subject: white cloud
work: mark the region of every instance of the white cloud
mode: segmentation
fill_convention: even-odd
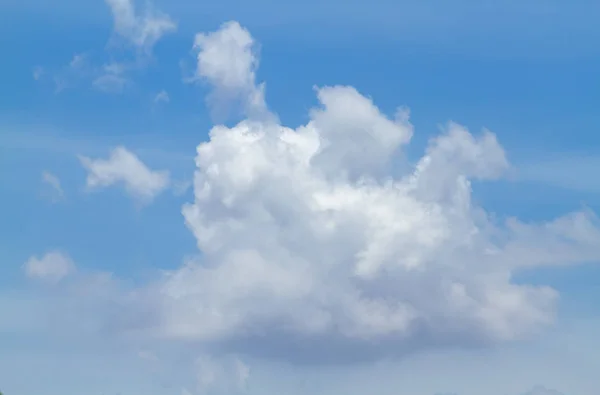
[[[35,279],[50,283],[56,283],[75,271],[75,265],[69,256],[59,251],[52,251],[47,253],[40,258],[36,256],[32,256],[24,263],[23,268],[27,277],[33,279]]]
[[[214,111],[223,112],[227,103],[238,102],[247,113],[262,114],[266,108],[264,97],[264,85],[256,85],[256,70],[258,62],[256,43],[247,30],[242,27],[236,21],[224,23],[219,30],[208,34],[200,33],[195,36],[194,48],[197,52],[197,66],[195,74],[195,80],[207,81],[214,89],[209,99]]]
[[[154,171],[150,169],[135,155],[123,147],[118,147],[113,149],[108,159],[92,159],[82,156],[78,157],[88,172],[87,179],[87,187],[91,189],[107,187],[117,184],[122,184],[131,196],[143,202],[150,202],[160,193],[169,186],[169,173],[166,171]]]
[[[194,201],[181,208],[186,224],[195,237],[201,256],[187,260],[181,268],[168,271],[161,279],[123,297],[122,312],[110,328],[209,348],[221,356],[229,353],[282,359],[293,362],[336,363],[391,357],[432,347],[485,345],[515,340],[530,334],[553,322],[558,294],[548,287],[514,284],[511,277],[521,269],[538,266],[587,262],[600,259],[600,233],[596,216],[591,211],[582,211],[542,223],[524,223],[517,219],[497,220],[471,200],[471,180],[496,180],[510,168],[503,149],[491,131],[474,134],[456,123],[449,123],[438,138],[431,139],[422,158],[403,174],[390,168],[414,135],[407,110],[400,108],[392,118],[382,113],[372,100],[348,85],[316,88],[319,106],[310,111],[307,124],[294,129],[278,124],[276,116],[264,116],[263,86],[255,82],[257,60],[252,36],[233,21],[216,32],[197,36],[199,76],[207,81],[222,98],[242,101],[247,119],[230,128],[219,124],[211,129],[209,140],[197,146]],[[88,172],[87,187],[105,187],[121,182],[130,194],[148,201],[169,186],[169,173],[152,171],[125,148],[118,147],[107,160],[80,158]],[[198,383],[211,386],[221,368],[210,359],[198,362]],[[247,377],[248,371],[238,365],[239,378]]]
[[[165,90],[162,90],[156,94],[154,98],[154,102],[157,103],[168,103],[170,102],[170,98],[168,94]]]
[[[114,20],[114,30],[117,35],[139,50],[149,54],[156,42],[166,34],[176,30],[177,25],[168,15],[156,10],[149,3],[141,14],[136,14],[136,12],[133,0],[106,0],[106,2],[111,9]]]
[[[50,188],[50,191],[48,195],[51,200],[55,202],[64,198],[64,192],[61,185],[60,179],[55,175],[47,171],[42,171],[42,182]]]
[[[514,219],[499,223],[471,201],[471,180],[495,180],[509,168],[503,149],[489,130],[475,136],[462,126],[450,122],[440,136],[431,140],[425,153],[410,172],[392,177],[388,171],[393,158],[401,153],[413,134],[407,111],[401,108],[393,119],[381,113],[374,103],[351,87],[335,86],[316,89],[320,107],[311,110],[309,123],[294,130],[276,123],[275,117],[257,118],[251,105],[245,109],[250,117],[231,128],[216,125],[210,132],[210,140],[198,145],[194,185],[195,201],[182,209],[187,225],[195,236],[202,256],[169,273],[160,287],[160,319],[155,329],[168,338],[216,344],[226,350],[298,361],[335,362],[396,355],[433,346],[486,344],[514,340],[534,332],[553,322],[557,293],[548,287],[513,284],[511,277],[518,270],[531,265],[568,264],[600,259],[600,233],[593,212],[578,212],[546,223],[526,224]],[[262,91],[254,81],[256,61],[251,50],[254,40],[234,21],[214,33],[197,35],[199,75],[213,85],[216,92],[234,92],[247,101],[248,93]]]

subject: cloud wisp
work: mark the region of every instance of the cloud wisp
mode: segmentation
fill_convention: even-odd
[[[106,0],[107,5],[110,7],[113,17],[114,23],[114,34],[129,45],[133,46],[137,51],[147,55],[151,54],[154,45],[165,35],[173,32],[177,29],[177,24],[170,16],[155,9],[150,3],[146,3],[146,7],[140,12],[136,12],[135,4],[133,0]]]
[[[81,54],[76,54],[71,62],[53,77],[56,92],[60,92],[82,81],[90,81],[93,88],[101,92],[111,94],[119,94],[125,92],[133,83],[130,75],[137,70],[147,67],[153,57],[153,50],[155,46],[165,35],[175,32],[178,24],[168,15],[154,8],[150,2],[146,3],[144,8],[136,8],[135,0],[104,0],[110,9],[113,19],[113,32],[106,49],[110,55],[109,60],[101,64],[92,61],[91,51]],[[39,80],[44,77],[47,71],[38,66],[34,71],[34,79]],[[125,51],[112,51],[118,48]]]
[[[59,178],[54,174],[48,171],[42,171],[42,182],[46,188],[45,194],[51,201],[55,203],[60,201],[65,198],[65,194],[63,189]]]

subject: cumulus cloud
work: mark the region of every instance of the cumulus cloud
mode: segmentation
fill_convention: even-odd
[[[61,185],[60,179],[55,175],[47,171],[42,171],[42,183],[49,188],[47,195],[52,201],[56,202],[64,198],[64,192]]]
[[[156,42],[166,34],[176,30],[177,24],[167,15],[155,9],[148,3],[145,9],[139,14],[136,13],[135,5],[133,0],[105,0],[110,8],[114,19],[114,32],[128,43],[144,53],[149,54]]]
[[[232,103],[242,106],[243,110],[256,115],[264,112],[266,107],[264,99],[264,85],[256,85],[256,69],[258,65],[257,49],[255,41],[248,31],[234,21],[223,24],[219,30],[208,34],[200,33],[196,35],[194,42],[194,48],[197,52],[197,64],[194,80],[208,82],[214,89],[208,99],[216,115],[222,116],[227,109],[226,106]]]
[[[161,284],[156,331],[166,338],[197,341],[231,350],[298,361],[335,362],[395,355],[432,346],[480,345],[513,340],[534,332],[553,322],[557,293],[548,287],[515,284],[510,279],[520,269],[532,265],[571,264],[600,258],[600,236],[595,215],[585,210],[546,223],[530,224],[515,219],[496,221],[471,200],[471,181],[499,179],[509,167],[504,150],[491,131],[473,134],[459,124],[449,123],[440,136],[431,139],[423,156],[407,173],[391,176],[390,165],[414,134],[406,109],[400,108],[394,117],[385,116],[372,101],[350,86],[328,86],[315,89],[320,105],[309,112],[310,122],[295,129],[278,124],[275,117],[259,117],[252,104],[243,108],[249,117],[231,128],[219,124],[210,130],[210,140],[198,145],[194,183],[195,201],[182,207],[186,223],[196,238],[202,257],[187,261],[182,268],[168,273]],[[263,88],[254,81],[257,62],[250,33],[234,22],[224,24],[217,32],[197,35],[198,75],[213,86],[213,90],[250,103]]]
[[[600,259],[600,232],[596,215],[586,209],[543,223],[526,223],[515,218],[500,221],[472,201],[471,183],[475,180],[492,181],[502,177],[510,166],[502,147],[492,132],[473,133],[457,123],[448,123],[440,135],[430,140],[422,157],[402,173],[391,167],[403,153],[414,133],[407,110],[401,106],[392,117],[382,113],[373,100],[350,86],[328,86],[315,88],[319,104],[309,112],[309,122],[294,129],[280,124],[264,103],[264,86],[256,82],[257,55],[254,40],[238,23],[229,22],[213,33],[197,35],[198,74],[220,97],[242,102],[246,118],[231,128],[218,124],[210,130],[209,139],[197,147],[193,202],[183,206],[182,214],[202,253],[143,288],[132,291],[133,297],[123,299],[124,315],[110,327],[168,341],[189,342],[217,355],[240,354],[311,363],[343,363],[398,356],[432,347],[486,345],[515,340],[536,332],[553,322],[558,293],[549,287],[514,283],[511,278],[521,269],[538,266],[587,262]],[[168,173],[151,171],[133,154],[120,146],[106,159],[80,158],[88,173],[88,187],[105,187],[121,182],[132,195],[149,200],[169,185]],[[201,361],[201,382],[211,384],[215,369]]]
[[[57,283],[67,276],[75,271],[75,265],[69,256],[62,252],[58,251],[50,251],[41,257],[33,256],[26,261],[23,266],[24,271],[27,277],[49,283]]]
[[[154,171],[150,169],[134,154],[123,147],[118,147],[112,150],[108,159],[93,159],[83,156],[79,156],[80,162],[88,172],[86,184],[89,189],[103,188],[117,184],[121,184],[130,195],[142,202],[146,203],[151,201],[169,186],[169,173],[166,171]]]

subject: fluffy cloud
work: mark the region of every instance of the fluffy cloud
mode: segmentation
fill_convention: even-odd
[[[264,85],[257,85],[255,81],[258,62],[256,44],[250,33],[236,22],[232,21],[222,25],[218,31],[208,34],[200,33],[195,36],[194,48],[197,52],[197,66],[194,79],[207,82],[213,87],[213,91],[209,98],[209,102],[213,107],[213,111],[220,116],[227,110],[226,105],[233,103],[241,106],[245,112],[256,115],[264,113],[266,106],[264,99]]]
[[[407,109],[399,108],[393,117],[382,113],[372,100],[349,86],[327,86],[316,89],[319,105],[309,112],[309,122],[294,129],[280,124],[264,103],[264,85],[256,83],[257,54],[252,36],[238,24],[230,21],[216,32],[197,35],[194,46],[198,52],[197,76],[212,86],[219,98],[240,102],[247,118],[232,127],[214,125],[207,140],[197,147],[193,202],[181,208],[187,226],[194,235],[201,254],[147,286],[119,294],[121,310],[108,316],[110,329],[166,341],[187,342],[215,355],[242,354],[311,363],[341,363],[396,356],[431,347],[483,345],[515,340],[535,332],[553,322],[558,294],[548,287],[513,283],[512,276],[524,267],[590,262],[600,258],[600,232],[596,215],[586,210],[541,223],[525,223],[515,218],[499,221],[471,200],[471,182],[498,180],[509,167],[505,152],[491,131],[474,134],[456,123],[449,123],[440,135],[430,140],[423,157],[402,173],[393,167],[414,134]],[[120,146],[106,159],[80,158],[88,173],[87,185],[92,188],[122,183],[131,195],[149,201],[169,185],[169,174],[148,169],[136,156]],[[199,382],[210,384],[219,369],[201,359]],[[247,377],[247,369],[239,369],[240,376]]]
[[[82,156],[79,157],[81,163],[88,172],[87,179],[87,187],[93,189],[107,187],[117,184],[122,184],[130,195],[141,202],[146,203],[152,201],[155,197],[169,186],[169,173],[166,171],[154,171],[150,169],[135,155],[123,147],[118,147],[113,149],[108,159],[92,159]]]
[[[69,256],[59,251],[52,251],[47,253],[40,258],[36,256],[32,256],[24,263],[23,268],[25,273],[28,278],[34,279],[50,283],[56,283],[75,271],[75,265]]]
[[[163,337],[196,341],[230,350],[297,361],[334,362],[399,355],[412,350],[441,345],[477,345],[514,340],[534,332],[553,322],[557,293],[548,287],[513,284],[510,277],[521,268],[537,265],[576,263],[600,258],[600,235],[594,213],[582,211],[546,223],[530,224],[514,219],[497,222],[471,200],[471,180],[495,180],[509,168],[503,148],[489,130],[475,135],[460,125],[449,123],[441,135],[431,140],[423,157],[407,173],[392,176],[389,168],[413,134],[407,110],[400,108],[393,119],[382,113],[372,101],[348,85],[317,88],[320,105],[309,112],[310,122],[293,130],[256,114],[255,93],[263,90],[255,81],[256,57],[252,36],[233,21],[214,33],[197,35],[198,75],[212,85],[216,93],[228,92],[244,102],[248,118],[233,127],[215,126],[210,132],[210,140],[198,145],[194,183],[195,201],[182,207],[186,223],[195,236],[202,256],[169,273],[159,287],[159,313],[154,328]]]
[[[114,32],[121,38],[139,50],[149,54],[156,42],[166,34],[172,32],[176,29],[177,25],[169,16],[154,9],[148,4],[145,10],[140,14],[136,14],[133,0],[106,0],[106,2],[111,9],[114,20]]]

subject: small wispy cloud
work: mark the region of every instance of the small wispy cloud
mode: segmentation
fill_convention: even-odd
[[[154,102],[157,103],[168,103],[170,102],[170,98],[168,94],[165,90],[162,90],[156,94],[154,98]]]
[[[124,63],[109,63],[102,67],[98,77],[94,79],[93,84],[94,88],[106,93],[122,93],[131,83],[130,79],[126,75],[128,68]]]
[[[59,93],[70,87],[77,85],[82,80],[94,74],[95,72],[94,68],[91,62],[89,53],[75,53],[69,63],[69,64],[59,71],[54,74],[53,78],[55,86],[55,92]]]
[[[145,8],[140,12],[136,12],[133,0],[105,0],[110,8],[113,15],[115,35],[145,54],[150,54],[154,46],[163,36],[176,30],[177,26],[175,22],[170,16],[155,9],[148,3]]]
[[[61,185],[60,179],[52,173],[48,171],[43,171],[41,179],[44,186],[46,187],[45,194],[51,201],[56,202],[64,199],[65,195],[64,191]]]
[[[130,51],[116,53],[111,53],[110,62],[92,64],[88,53],[75,55],[68,65],[53,75],[57,93],[76,84],[79,80],[84,79],[100,92],[114,94],[122,93],[133,83],[130,74],[137,70],[147,67],[152,56],[153,48],[159,40],[167,34],[176,30],[177,24],[170,16],[157,10],[148,2],[143,9],[136,9],[133,0],[105,0],[113,15],[113,29],[112,36],[105,50],[109,52],[117,43],[123,43]],[[34,73],[34,79],[40,79],[43,70],[40,66]]]

